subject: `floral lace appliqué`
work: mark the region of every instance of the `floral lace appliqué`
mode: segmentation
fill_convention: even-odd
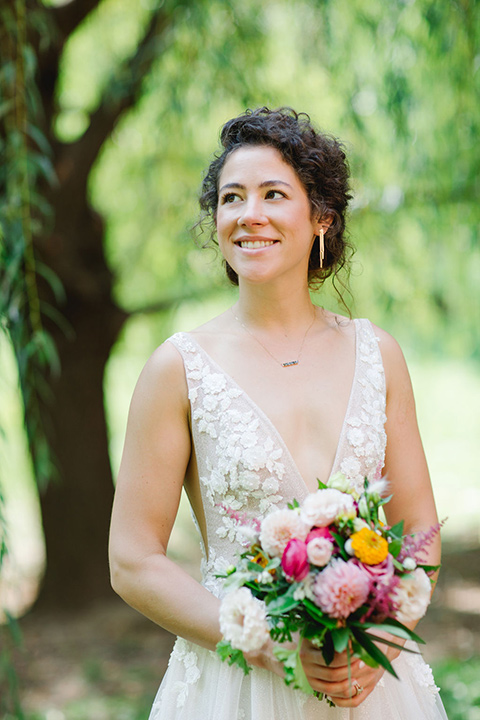
[[[164,692],[170,692],[176,694],[176,704],[178,708],[183,707],[188,696],[189,687],[198,681],[201,673],[198,667],[198,656],[191,648],[191,644],[181,638],[177,638],[169,660],[169,666],[175,661],[182,663],[184,667],[184,680],[175,682],[172,687],[166,687]],[[159,702],[163,701],[163,692]]]
[[[344,436],[340,443],[339,452],[341,459],[339,468],[346,476],[357,491],[361,491],[365,476],[372,480],[383,466],[386,443],[385,423],[386,391],[384,369],[377,338],[374,334],[371,324],[364,320],[357,320],[357,330],[356,369],[351,402],[346,420]]]
[[[431,667],[425,662],[421,656],[408,653],[405,653],[406,659],[412,670],[412,675],[413,677],[420,687],[428,691],[429,696],[432,698],[432,703],[439,692],[439,689],[436,685]]]

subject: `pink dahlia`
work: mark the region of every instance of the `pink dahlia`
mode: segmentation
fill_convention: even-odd
[[[315,601],[322,611],[334,618],[346,618],[363,604],[367,599],[370,588],[370,582],[365,572],[352,561],[346,562],[340,559],[335,559],[325,569],[317,575],[313,587]]]

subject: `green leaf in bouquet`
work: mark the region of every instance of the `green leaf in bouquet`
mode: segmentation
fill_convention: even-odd
[[[441,568],[441,564],[437,565],[428,565],[419,563],[418,562],[417,567],[423,569],[426,573],[431,572],[435,572]]]
[[[377,503],[378,507],[380,507],[388,503],[393,498],[393,494],[392,494],[388,496],[383,498],[383,497],[379,499]]]
[[[271,570],[278,568],[281,564],[281,560],[279,557],[275,557],[271,559],[265,567],[264,569],[268,571]]]
[[[307,598],[303,600],[303,604],[309,615],[315,620],[330,629],[336,628],[337,624],[337,620],[329,617],[322,612],[312,601]]]
[[[233,648],[229,641],[225,640],[221,640],[216,646],[216,650],[222,661],[228,661],[229,665],[237,664],[243,671],[245,675],[249,674],[251,669],[244,657],[243,652],[240,650]]]
[[[289,509],[293,509],[292,510],[300,507],[299,502],[295,499],[293,499],[292,503],[288,503],[287,506]]]
[[[263,572],[264,568],[263,566],[250,560],[250,561],[247,562],[247,568],[251,573],[255,573],[258,574],[262,572]]]
[[[329,665],[333,660],[335,652],[335,649],[332,637],[331,631],[327,631],[325,634],[321,649],[322,653],[324,659],[326,664]]]
[[[299,689],[308,694],[313,694],[314,692],[307,679],[301,662],[299,653],[300,649],[300,644],[294,649],[287,648],[280,646],[275,646],[273,650],[275,657],[282,662],[285,672],[285,683],[289,685],[293,684],[294,687]]]
[[[363,661],[367,665],[373,668],[377,668],[380,664],[374,660],[368,653],[356,640],[352,640],[352,648],[354,655]]]
[[[223,585],[224,589],[229,592],[242,587],[251,579],[251,573],[244,570],[237,569],[235,572],[227,576]]]
[[[267,611],[269,615],[281,615],[285,613],[289,612],[295,608],[299,605],[300,601],[295,599],[292,594],[288,592],[269,602],[267,606]]]
[[[390,554],[395,558],[397,557],[402,547],[402,539],[396,539],[392,540],[389,544],[388,549]]]
[[[375,641],[393,647],[402,651],[408,652],[412,654],[421,654],[419,651],[408,648],[403,645],[394,642],[382,637],[372,634],[368,635]]]
[[[354,626],[352,628],[352,632],[357,641],[370,656],[374,660],[391,674],[398,679],[397,675],[387,656],[375,644],[372,640],[369,634],[359,628]]]
[[[394,618],[391,618],[383,623],[378,624],[365,622],[361,624],[363,628],[375,628],[380,630],[384,630],[396,636],[404,638],[408,640],[412,640],[420,644],[425,644],[425,641],[412,630]]]
[[[397,538],[401,540],[403,537],[404,526],[404,522],[403,520],[391,527],[389,531],[388,530],[388,535],[393,538]]]
[[[303,637],[311,641],[316,647],[320,649],[323,645],[325,634],[330,631],[324,625],[319,632],[319,625],[315,623],[307,623],[302,632]]]
[[[394,567],[398,570],[403,573],[405,573],[405,569],[403,567],[402,563],[398,562],[395,557],[392,557],[393,561]]]
[[[319,489],[328,489],[328,485],[324,483],[317,478],[318,488]]]
[[[334,648],[337,653],[341,653],[347,648],[350,636],[350,630],[346,627],[341,627],[333,630],[331,632]]]
[[[335,532],[331,531],[331,533],[335,540],[339,548],[342,558],[346,561],[347,561],[351,558],[350,557],[345,550],[344,547],[346,540],[339,534]]]

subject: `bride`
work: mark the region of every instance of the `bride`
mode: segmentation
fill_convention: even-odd
[[[218,618],[222,586],[217,577],[242,550],[229,508],[258,519],[296,498],[299,502],[334,472],[342,471],[353,486],[382,470],[393,494],[386,518],[391,526],[404,518],[406,532],[425,530],[437,522],[434,500],[416,420],[412,388],[402,352],[392,337],[366,320],[351,320],[312,304],[309,291],[346,264],[345,215],[349,198],[347,161],[339,142],[314,130],[308,117],[288,109],[273,111],[261,107],[228,121],[221,132],[222,152],[212,162],[204,181],[200,205],[212,223],[229,279],[238,285],[238,301],[226,312],[189,333],[177,333],[155,351],[142,372],[133,396],[112,518],[110,554],[113,587],[130,605],[178,637],[150,716],[151,720],[303,720],[312,719],[425,720],[446,718],[431,672],[420,656],[383,645],[401,680],[354,659],[349,682],[346,654],[337,654],[330,667],[325,665],[320,651],[304,640],[301,659],[311,687],[332,697],[336,708],[284,685],[282,668],[272,653],[272,643],[246,657],[254,670],[245,677],[239,668],[222,663],[213,650],[221,637]],[[202,585],[165,555],[183,486],[188,495],[203,545]],[[439,564],[439,537],[429,548],[428,564]]]

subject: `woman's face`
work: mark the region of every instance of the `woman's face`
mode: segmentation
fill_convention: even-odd
[[[284,161],[280,153],[272,146],[244,146],[233,152],[226,161],[219,178],[219,196],[216,220],[218,242],[224,257],[241,279],[253,282],[264,282],[289,273],[297,273],[306,282],[309,257],[314,238],[319,232],[322,223],[312,218],[310,202],[304,187],[293,168]]]

